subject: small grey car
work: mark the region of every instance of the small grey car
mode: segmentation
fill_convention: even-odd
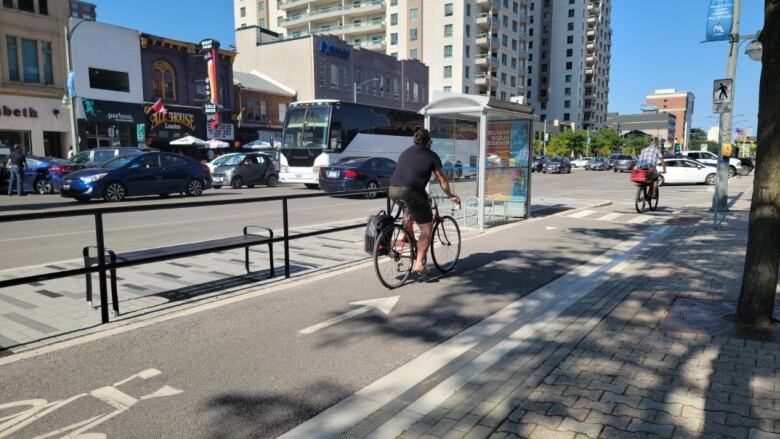
[[[253,187],[259,184],[264,184],[269,187],[275,187],[278,182],[278,174],[274,166],[271,158],[263,154],[253,153],[247,154],[235,154],[215,168],[212,174],[213,186],[216,190],[225,185],[229,185],[235,189],[239,189],[244,186]]]

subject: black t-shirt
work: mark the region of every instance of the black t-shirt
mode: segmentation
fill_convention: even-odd
[[[433,171],[442,169],[442,165],[441,160],[437,154],[425,146],[414,144],[401,153],[395,170],[390,180],[391,186],[403,187],[407,187],[418,190],[423,191],[430,180]]]
[[[9,157],[11,165],[12,166],[17,166],[21,168],[25,165],[26,161],[25,156],[19,151],[15,150],[13,151],[12,151]]]

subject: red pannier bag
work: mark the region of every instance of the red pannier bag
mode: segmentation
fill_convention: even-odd
[[[631,171],[631,181],[637,183],[643,183],[647,182],[649,171],[646,169],[638,169],[636,168]]]

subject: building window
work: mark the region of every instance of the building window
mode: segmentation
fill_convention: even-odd
[[[412,8],[414,9],[410,9],[410,20],[413,21],[417,21],[418,17],[418,9],[416,8]]]
[[[339,82],[340,70],[338,65],[336,64],[330,64],[330,88],[335,89],[339,89]]]
[[[6,36],[7,54],[8,59],[9,81],[20,81],[18,54],[17,38],[12,36]]]
[[[395,98],[399,98],[400,94],[400,80],[397,78],[393,78],[393,95]]]
[[[571,89],[570,87],[566,87],[564,90],[564,95],[567,96],[571,96]]]
[[[500,94],[500,99],[502,100],[506,100],[506,92],[502,91]]]
[[[258,21],[258,26],[264,28],[266,26],[266,22],[265,18],[260,18]]]
[[[527,99],[531,99],[532,97],[532,91],[530,90],[528,90],[526,95]]]
[[[466,6],[466,16],[471,16],[471,5],[467,3]]]
[[[470,37],[470,25],[465,25],[465,33],[466,37]]]
[[[258,11],[262,12],[265,11],[265,1],[262,1],[258,2]]]
[[[54,83],[53,78],[53,71],[52,50],[50,42],[43,42],[43,58],[44,80],[44,85],[51,85]]]
[[[573,18],[575,15],[575,10],[573,9],[569,9],[568,12],[568,16],[569,18]]]
[[[175,71],[170,63],[164,60],[157,60],[152,66],[152,84],[154,97],[158,98],[176,100],[176,84]]]
[[[516,85],[516,78],[514,75],[510,77],[510,85],[513,87],[517,86]]]
[[[512,7],[513,13],[517,13],[518,11],[518,2],[514,1]]]
[[[444,5],[444,13],[445,17],[453,16],[453,5],[452,3],[448,3]]]
[[[573,31],[574,29],[574,24],[573,22],[569,22],[567,26],[567,30],[569,31]]]
[[[450,86],[444,86],[443,89],[444,92],[450,92],[452,91],[452,87]]]
[[[21,39],[22,51],[23,73],[23,82],[28,83],[40,83],[39,57],[38,54],[38,42],[35,40]]]
[[[573,55],[573,49],[570,48],[566,50],[566,56],[568,57],[572,57]]]
[[[391,33],[391,45],[397,45],[398,43],[398,33]]]
[[[3,6],[6,8],[13,8],[13,0],[3,0]]]
[[[448,78],[452,78],[452,66],[448,65],[443,68],[444,73],[443,75],[445,79]]]
[[[398,53],[396,52],[394,52],[389,55],[391,56],[397,60],[398,58]]]
[[[34,0],[18,0],[18,6],[19,10],[30,12],[35,12],[34,4]]]
[[[465,66],[464,73],[464,77],[468,79],[470,75],[470,68],[469,66]]]
[[[242,17],[242,18],[246,16],[246,9],[245,7],[241,7],[240,10],[240,17]]]
[[[573,66],[573,64],[570,60],[569,62],[566,62],[566,70],[571,70]]]
[[[504,47],[508,47],[508,36],[506,35],[502,35],[502,46]]]
[[[506,54],[502,54],[501,57],[501,61],[503,66],[506,66],[507,64],[507,58],[508,58]]]
[[[470,87],[466,86],[464,88],[464,92],[465,94],[469,94],[470,89],[468,88]]]
[[[470,58],[470,46],[466,45],[468,46],[465,46],[465,58]]]
[[[564,108],[571,108],[571,101],[569,100],[565,100],[564,103]]]
[[[444,27],[444,36],[447,37],[452,37],[453,35],[453,25],[451,24],[446,24]]]
[[[453,50],[453,46],[451,45],[445,45],[444,48],[444,57],[447,58],[451,58],[452,56]]]
[[[415,49],[410,49],[410,59],[414,59],[414,60],[418,59],[418,49],[414,48]]]
[[[398,13],[392,13],[390,19],[391,17],[391,25],[398,25]]]
[[[547,72],[548,68],[548,65],[546,64],[542,64],[541,67],[541,71],[543,72]]]
[[[517,32],[518,30],[518,22],[515,20],[513,20],[512,23],[512,30],[513,32]]]
[[[566,74],[565,77],[565,82],[567,83],[571,83],[572,81],[572,75],[570,74]]]
[[[517,69],[517,59],[513,57],[511,60],[511,68],[513,69]]]
[[[574,36],[571,35],[567,36],[567,44],[573,44],[573,37]]]
[[[512,50],[515,51],[517,50],[517,47],[518,43],[516,39],[512,39]]]
[[[563,118],[564,121],[570,121],[570,113],[564,113]]]
[[[418,39],[418,29],[414,28],[416,29],[410,29],[410,41],[417,41]]]
[[[398,4],[398,0],[391,0],[390,5],[391,6],[397,6]]]
[[[39,13],[43,15],[48,15],[48,0],[39,0]]]

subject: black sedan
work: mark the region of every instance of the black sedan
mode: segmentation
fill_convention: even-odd
[[[610,169],[611,165],[610,161],[606,158],[602,157],[597,157],[589,162],[585,167],[586,170],[591,170],[606,171]]]
[[[354,157],[347,157],[330,166],[320,168],[319,179],[319,185],[325,192],[333,192],[351,190],[386,188],[397,164],[392,160],[386,158]],[[374,198],[378,195],[374,192],[365,194],[365,198]]]
[[[567,157],[552,157],[545,160],[542,166],[542,173],[571,173],[571,163]]]
[[[547,158],[548,157],[542,156],[534,156],[532,161],[531,168],[531,172],[542,172],[542,168],[543,164]]]

